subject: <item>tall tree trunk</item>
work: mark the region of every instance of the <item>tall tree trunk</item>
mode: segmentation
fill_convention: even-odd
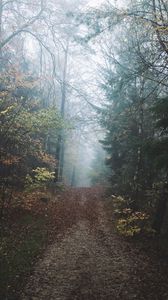
[[[144,135],[144,100],[143,96],[144,84],[144,79],[142,79],[141,86],[139,104],[139,114],[138,129],[139,145],[137,151],[137,160],[135,173],[134,178],[134,190],[133,195],[134,199],[133,199],[136,204],[135,203],[137,209],[139,205],[139,199],[140,201],[142,196],[143,190],[143,152],[142,147],[143,149]]]
[[[76,184],[75,185],[76,179],[76,169],[74,165],[73,169],[71,181],[71,185],[73,188]]]
[[[0,45],[2,42],[2,22],[3,8],[3,4],[2,0],[0,0]],[[0,72],[2,68],[2,49],[0,49]]]
[[[168,197],[167,193],[163,192],[162,196],[161,194],[161,199],[159,200],[156,212],[155,218],[153,224],[153,229],[156,230],[156,231],[159,235],[160,233],[161,232],[164,219],[165,215],[166,215],[167,205],[167,195]]]
[[[58,164],[55,170],[55,181],[62,181],[63,176],[64,160],[65,136],[64,129],[61,129],[58,139],[57,145],[56,156],[57,164]],[[68,59],[69,41],[68,39],[66,47],[64,50],[64,63],[63,74],[61,90],[62,95],[61,102],[61,114],[63,120],[65,116],[66,92],[66,87],[67,89],[66,83],[67,71]]]

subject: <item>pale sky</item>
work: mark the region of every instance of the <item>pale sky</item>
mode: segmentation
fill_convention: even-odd
[[[118,8],[127,7],[128,3],[128,0],[110,0],[112,1],[108,1],[111,3],[117,5]],[[88,2],[88,6],[93,7],[97,7],[106,2],[106,0],[89,0]]]
[[[104,2],[106,1],[104,0],[90,0],[88,4],[90,6],[94,6],[95,7],[100,5]]]

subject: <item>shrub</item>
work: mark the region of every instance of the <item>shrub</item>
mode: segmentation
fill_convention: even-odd
[[[45,188],[48,183],[54,179],[54,172],[49,171],[48,169],[44,168],[37,167],[33,172],[33,174],[35,175],[31,176],[28,174],[26,177],[26,189],[30,190],[38,188]]]
[[[146,213],[142,212],[133,212],[129,209],[125,209],[122,213],[126,216],[117,220],[117,229],[120,234],[127,236],[134,236],[143,232],[146,230],[146,222],[149,218],[149,217]]]
[[[130,237],[146,232],[151,233],[151,231],[148,220],[149,220],[149,216],[146,212],[138,211],[133,211],[129,206],[129,200],[122,198],[124,197],[118,196],[112,196],[113,200],[113,207],[114,213],[116,217],[116,227],[119,233],[125,236],[132,236]]]

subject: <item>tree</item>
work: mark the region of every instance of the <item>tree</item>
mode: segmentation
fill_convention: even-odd
[[[155,229],[160,230],[163,223],[164,213],[166,210],[166,187],[164,187],[166,180],[166,163],[167,143],[165,136],[161,138],[159,133],[156,129],[159,124],[163,126],[165,120],[162,115],[160,123],[158,124],[160,104],[160,99],[166,97],[168,76],[167,69],[167,41],[167,4],[163,1],[130,1],[130,5],[122,9],[118,7],[107,4],[99,10],[91,11],[80,15],[79,24],[84,24],[88,26],[88,34],[80,38],[91,44],[93,40],[100,43],[96,45],[101,52],[104,62],[100,70],[102,77],[102,86],[106,101],[103,101],[100,121],[106,132],[105,138],[102,142],[108,154],[108,158],[107,162],[111,168],[111,184],[114,192],[125,196],[131,200],[131,205],[134,210],[145,208],[150,210],[150,206],[155,207],[156,215]],[[149,192],[154,195],[155,191],[154,186],[159,184],[161,180],[161,186],[159,199],[148,197]],[[163,105],[165,115],[167,112],[166,100]],[[154,106],[157,114],[153,114]]]
[[[50,108],[44,109],[41,105],[38,92],[38,82],[33,78],[27,77],[16,70],[12,69],[11,72],[4,73],[0,83],[1,88],[0,95],[0,124],[1,128],[0,137],[1,142],[0,149],[0,179],[1,201],[1,216],[4,208],[5,202],[9,197],[8,191],[12,191],[18,187],[23,188],[27,174],[32,174],[33,169],[39,167],[45,167],[52,171],[55,163],[54,157],[47,150],[45,146],[45,141],[48,134],[51,138],[58,139],[58,133],[63,126],[63,122],[58,112],[55,108]]]

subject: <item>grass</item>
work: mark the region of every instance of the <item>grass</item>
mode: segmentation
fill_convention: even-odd
[[[18,218],[12,229],[10,226],[4,229],[1,236],[0,251],[0,299],[4,300],[6,299],[13,300],[18,299],[19,295],[17,294],[21,291],[27,277],[32,271],[34,263],[41,254],[47,242],[47,232],[45,220],[42,216],[33,215],[29,211]]]

